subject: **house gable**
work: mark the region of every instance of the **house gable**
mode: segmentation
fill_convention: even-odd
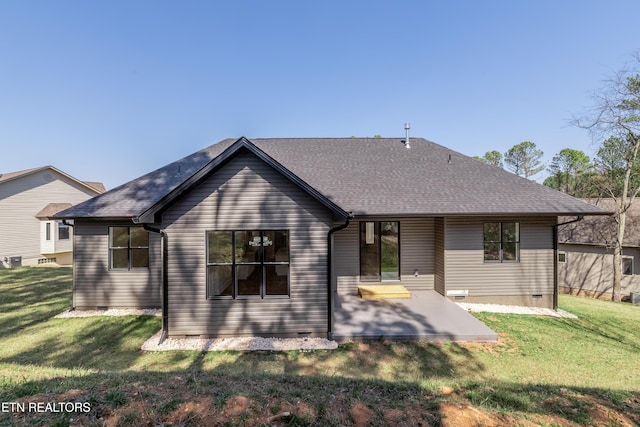
[[[54,258],[63,259],[59,256],[51,253],[63,252],[67,253],[65,264],[70,264],[71,240],[64,240],[61,246],[50,252],[43,252],[44,234],[42,230],[43,225],[38,217],[49,204],[68,205],[80,203],[100,193],[99,192],[53,167],[43,167],[20,172],[5,174],[0,179],[0,252],[0,268],[10,265],[3,260],[21,256],[21,265],[34,265],[46,254],[46,258]],[[50,244],[57,238],[57,224],[53,223],[50,226]]]
[[[162,227],[167,234],[169,249],[168,270],[169,286],[169,333],[173,336],[196,334],[200,335],[269,334],[292,336],[303,334],[327,336],[327,234],[332,224],[332,213],[329,209],[290,180],[250,151],[240,152],[177,199],[162,212]],[[289,237],[289,296],[278,298],[215,299],[207,298],[207,267],[206,248],[208,231],[255,231],[260,230],[286,230]]]
[[[332,211],[335,216],[339,218],[346,218],[351,215],[330,200],[269,156],[245,138],[243,137],[239,139],[218,156],[187,179],[148,209],[140,214],[134,221],[141,223],[151,223],[156,222],[160,219],[158,215],[170,205],[178,198],[200,184],[203,180],[223,167],[240,153],[249,152],[272,168],[320,203]]]

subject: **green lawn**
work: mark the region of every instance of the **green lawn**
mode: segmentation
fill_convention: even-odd
[[[292,425],[358,425],[363,419],[373,425],[415,424],[438,425],[447,422],[446,405],[473,406],[506,423],[532,422],[537,425],[603,425],[640,424],[640,362],[640,307],[562,296],[561,307],[579,316],[579,320],[482,313],[477,316],[502,336],[496,345],[378,341],[358,344],[348,343],[333,351],[303,352],[184,352],[142,353],[140,345],[161,327],[159,318],[145,316],[52,319],[71,305],[71,270],[63,268],[26,268],[0,271],[0,402],[42,401],[47,402],[75,401],[92,403],[89,414],[45,413],[0,413],[0,425],[102,425],[155,425],[165,422],[187,425],[258,425],[285,411],[290,414],[282,419]]]

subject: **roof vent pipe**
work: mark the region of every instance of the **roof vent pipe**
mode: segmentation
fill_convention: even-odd
[[[405,146],[408,150],[410,147],[410,141],[409,136],[410,124],[411,123],[407,122],[404,124],[405,134]]]

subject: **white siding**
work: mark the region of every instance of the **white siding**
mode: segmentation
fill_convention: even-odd
[[[41,220],[40,228],[41,232],[40,239],[41,243],[40,254],[50,257],[54,257],[59,258],[57,254],[70,253],[73,251],[73,227],[69,227],[69,239],[60,239],[59,232],[59,222],[55,221]],[[47,224],[50,224],[50,239],[46,240],[46,234]]]
[[[44,221],[44,220],[40,222],[40,231],[41,229],[40,238],[40,254],[51,254],[55,253],[55,225],[56,225],[55,221]],[[47,240],[47,225],[49,228],[49,240]]]
[[[86,188],[58,173],[50,169],[46,169],[35,173],[0,184],[0,268],[7,265],[2,263],[3,257],[22,256],[24,264],[35,263],[41,256],[41,221],[34,216],[50,203],[66,203],[77,204],[99,194]],[[52,239],[57,229],[56,225],[52,223]]]

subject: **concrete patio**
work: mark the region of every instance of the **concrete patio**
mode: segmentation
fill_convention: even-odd
[[[496,342],[499,336],[483,323],[451,301],[434,291],[412,291],[410,299],[392,299],[366,300],[355,295],[339,294],[335,295],[334,318],[334,340],[339,341],[373,339],[381,337],[392,340],[460,341],[489,342]]]

